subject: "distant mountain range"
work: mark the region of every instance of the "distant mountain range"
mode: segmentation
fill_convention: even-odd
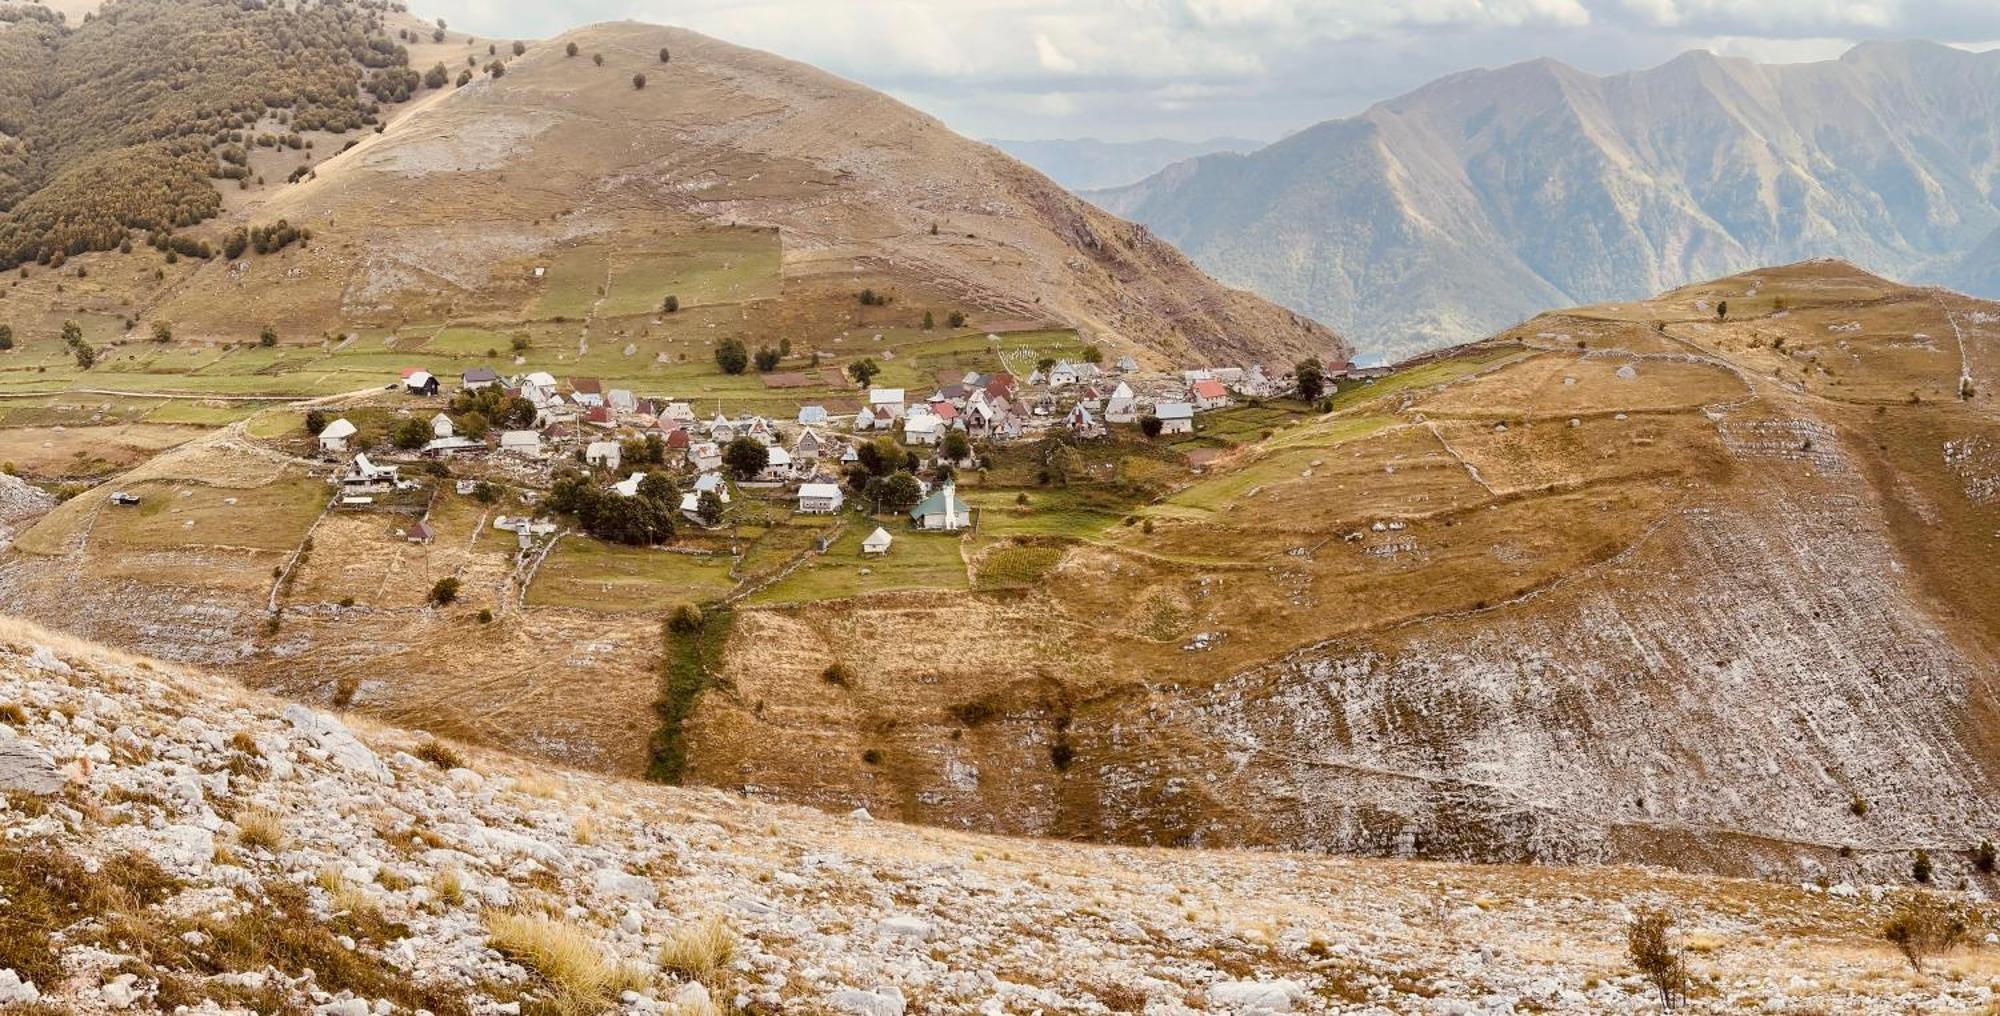
[[[1264,146],[1262,141],[1226,137],[1194,142],[1160,139],[1126,142],[1112,142],[1092,138],[1043,140],[988,139],[988,143],[1038,170],[1069,189],[1079,191],[1118,187],[1138,182],[1175,163],[1191,158],[1220,153],[1248,153]]]
[[[1906,280],[1937,282],[1980,295],[2000,295],[2000,52],[1974,53],[1927,42],[1865,43],[1833,61],[1771,66],[1694,51],[1651,70],[1600,77],[1548,60],[1453,75],[1347,119],[1324,122],[1249,155],[1218,154],[1178,163],[1135,185],[1088,195],[1106,209],[1146,224],[1226,282],[1250,288],[1346,332],[1366,353],[1393,356],[1479,336],[1552,305],[1621,300],[1758,265],[1832,254]]]

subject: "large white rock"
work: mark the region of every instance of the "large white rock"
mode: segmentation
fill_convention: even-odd
[[[1214,983],[1208,988],[1207,995],[1210,1005],[1243,1014],[1290,1012],[1294,1000],[1306,991],[1299,983],[1287,980],[1268,981],[1231,981]]]
[[[907,915],[898,915],[881,920],[878,925],[878,932],[885,937],[907,937],[927,941],[932,935],[932,926],[923,919]]]
[[[32,981],[25,981],[12,969],[0,969],[0,1003],[19,1003],[34,1002],[40,1000],[40,992]]]
[[[829,998],[829,1004],[838,1010],[863,1016],[904,1016],[905,1002],[898,991],[892,987],[875,991],[847,988],[834,992]]]
[[[27,664],[33,669],[64,676],[69,676],[75,673],[73,668],[56,656],[52,650],[45,646],[36,646]]]
[[[283,718],[317,747],[326,753],[329,759],[342,768],[384,783],[394,782],[389,770],[374,752],[356,738],[338,719],[294,703],[283,711]]]
[[[99,990],[99,998],[111,1009],[127,1009],[136,1001],[138,996],[134,986],[137,980],[136,974],[126,973],[117,976],[102,985]]]
[[[613,868],[598,870],[593,876],[594,885],[600,893],[617,898],[651,901],[657,898],[657,889],[651,880]]]
[[[51,756],[41,748],[18,737],[10,727],[0,724],[0,791],[45,795],[56,793],[63,787],[64,779]]]

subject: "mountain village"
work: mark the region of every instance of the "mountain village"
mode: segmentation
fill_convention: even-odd
[[[1243,402],[1292,395],[1297,383],[1290,373],[1273,377],[1260,365],[1145,372],[1130,354],[1105,367],[1095,346],[1076,360],[1045,358],[1022,378],[1008,371],[939,371],[929,390],[858,385],[853,403],[802,403],[790,420],[727,412],[720,399],[704,413],[706,399],[643,395],[582,375],[560,378],[543,369],[506,377],[486,365],[463,370],[452,385],[422,367],[406,367],[385,390],[410,399],[397,408],[397,424],[370,445],[347,417],[322,413],[313,420],[318,456],[337,464],[335,509],[418,512],[402,532],[414,543],[433,539],[418,475],[440,476],[455,462],[529,490],[547,490],[559,473],[580,471],[607,494],[634,499],[652,471],[671,476],[678,523],[709,529],[724,527],[736,498],[746,494],[808,516],[861,511],[884,522],[861,544],[864,557],[888,554],[895,536],[886,526],[952,533],[977,527],[977,512],[955,494],[957,473],[981,466],[981,448],[1056,438],[1072,442],[1103,440],[1117,427],[1150,438],[1196,434],[1202,417]],[[499,516],[490,524],[517,534],[524,551],[559,528],[551,519]],[[1337,361],[1320,363],[1322,379],[1368,383],[1390,372]],[[868,481],[885,469],[863,459],[869,446],[892,458],[887,472],[909,474],[915,485],[872,490]],[[473,494],[484,480],[459,478],[456,493]],[[479,409],[497,406],[506,418],[499,428]]]

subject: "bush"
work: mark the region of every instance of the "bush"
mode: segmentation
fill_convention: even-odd
[[[1158,438],[1163,431],[1163,422],[1155,415],[1149,413],[1142,416],[1139,420],[1141,432],[1148,438]]]
[[[754,365],[759,372],[769,372],[776,369],[781,363],[781,354],[776,350],[766,346],[758,349],[754,356]]]
[[[1627,946],[1628,958],[1644,979],[1659,992],[1663,1008],[1671,1009],[1685,999],[1690,983],[1684,948],[1678,942],[1671,917],[1661,910],[1642,906],[1636,910],[1627,928]]]
[[[424,421],[413,417],[399,422],[392,431],[392,441],[396,447],[406,450],[420,448],[430,441],[433,433],[430,426]]]
[[[443,606],[456,602],[461,586],[460,579],[448,576],[437,581],[432,588],[429,594],[428,600],[432,605]]]
[[[722,462],[738,480],[749,479],[761,473],[769,464],[770,453],[766,446],[754,438],[745,436],[734,438],[722,452]]]
[[[877,766],[881,764],[883,760],[883,753],[878,749],[871,748],[863,751],[861,757],[864,764],[871,766]]]
[[[855,681],[855,676],[851,668],[843,663],[837,662],[826,667],[821,676],[825,683],[839,687],[852,687]]]
[[[490,624],[494,620],[494,616],[490,608],[482,608],[476,616],[477,620],[480,624]]]
[[[704,627],[705,619],[702,609],[697,605],[690,603],[683,603],[676,607],[668,619],[668,629],[676,634],[689,635],[699,633]]]
[[[1927,884],[1932,881],[1934,870],[1931,858],[1927,850],[1919,849],[1914,852],[1912,864],[1912,878],[1918,883]]]
[[[643,73],[635,73],[632,80],[633,86],[636,90],[642,90],[646,87],[647,81],[647,76]]]
[[[266,348],[274,347],[277,344],[278,336],[273,326],[267,325],[261,329],[259,336],[259,346]]]
[[[1969,921],[1963,907],[1933,892],[1917,892],[1908,895],[1898,903],[1883,930],[1884,938],[1895,946],[1916,971],[1922,971],[1925,959],[1950,951],[1965,941],[1969,930]]]
[[[1849,807],[1850,813],[1856,817],[1865,817],[1868,812],[1869,808],[1867,801],[1858,795],[1851,796]]]
[[[743,374],[750,362],[749,355],[743,343],[739,339],[723,339],[717,346],[714,355],[717,365],[725,374],[738,375]]]
[[[442,770],[448,770],[466,767],[464,759],[456,750],[435,738],[430,738],[420,745],[411,753],[414,757],[429,763]]]
[[[572,58],[576,57],[580,51],[579,46],[573,41],[566,45],[565,50],[566,57]]]
[[[680,302],[677,295],[669,294],[663,298],[662,305],[662,312],[669,314],[677,313],[680,308]]]
[[[1294,367],[1295,393],[1300,400],[1310,402],[1317,401],[1325,390],[1325,378],[1322,366],[1317,358],[1309,358],[1299,361]]]
[[[1996,869],[1996,848],[1991,840],[1982,840],[1974,852],[1974,864],[1975,870],[1982,874],[1993,875]]]

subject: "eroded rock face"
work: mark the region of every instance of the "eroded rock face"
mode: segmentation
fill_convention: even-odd
[[[211,679],[23,644],[0,621],[0,701],[30,703],[26,722],[0,736],[37,787],[56,779],[61,797],[30,808],[0,808],[0,861],[20,861],[78,888],[60,926],[13,929],[52,937],[59,977],[0,970],[0,1002],[39,1000],[85,1012],[161,1009],[160,970],[176,978],[175,998],[256,996],[301,1011],[358,1016],[464,1003],[476,1014],[516,1013],[548,998],[548,970],[530,949],[496,937],[504,914],[533,916],[625,972],[613,987],[583,986],[598,1011],[692,1015],[713,1006],[756,1012],[913,1013],[1209,1013],[1509,1011],[1526,1001],[1542,1012],[1651,1012],[1644,986],[1618,963],[1628,896],[1673,900],[1689,915],[1717,914],[1708,934],[1727,944],[1701,961],[1722,1006],[1755,1008],[1779,997],[1819,1011],[1902,1013],[1915,1005],[1983,1006],[1987,989],[1968,977],[1923,985],[1885,973],[1900,960],[1864,949],[1885,912],[1879,888],[1825,892],[1609,872],[1518,871],[1280,855],[1128,850],[976,837],[533,768],[497,755],[445,772],[413,756],[414,735],[356,733],[335,717],[241,693]],[[113,920],[157,961],[143,973],[121,968],[122,956],[89,944],[85,929]],[[314,972],[256,951],[276,914],[288,941],[318,949]],[[702,935],[729,942],[729,957],[711,972],[684,958]],[[128,894],[82,892],[83,879],[117,870]],[[1799,933],[1837,946],[1802,958],[1788,945]],[[63,787],[51,759],[82,759]]]
[[[38,746],[21,740],[9,727],[0,726],[0,791],[40,795],[54,794],[62,788],[64,780],[49,754]]]

